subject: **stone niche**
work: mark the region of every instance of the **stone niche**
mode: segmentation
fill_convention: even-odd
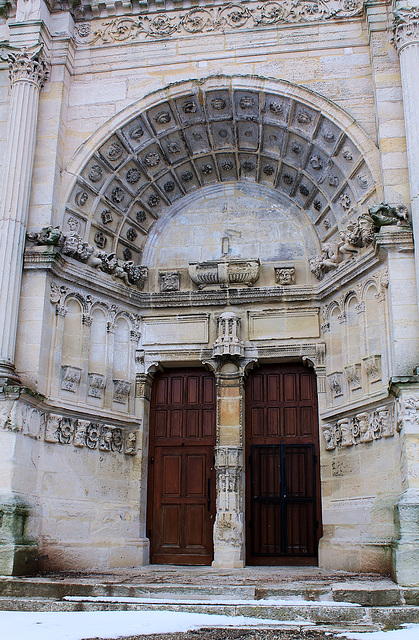
[[[183,289],[199,288],[246,287],[276,286],[274,268],[287,267],[291,262],[296,274],[295,279],[302,284],[311,282],[312,278],[309,268],[309,257],[318,250],[318,239],[311,223],[302,211],[279,193],[260,185],[225,185],[219,184],[199,190],[191,197],[174,204],[171,208],[154,226],[146,243],[142,260],[148,267],[151,274],[150,281],[157,281],[161,272],[177,272]]]

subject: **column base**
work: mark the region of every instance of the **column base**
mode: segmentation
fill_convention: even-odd
[[[38,551],[36,544],[21,545],[12,543],[4,544],[0,544],[0,575],[9,576],[24,576],[33,575],[39,572]]]
[[[419,586],[419,490],[415,489],[409,489],[403,494],[395,508],[395,519],[399,529],[399,539],[394,543],[393,554],[393,564],[394,574],[397,584],[404,586]]]
[[[19,498],[11,494],[0,496],[0,574],[5,575],[31,575],[39,571],[37,545],[33,540],[26,539],[24,534],[25,524],[27,518],[29,514],[29,510],[26,504]]]
[[[4,361],[0,361],[0,386],[12,386],[21,384],[21,381],[18,375],[16,374],[14,366],[12,363]]]
[[[227,550],[224,554],[222,551],[218,552],[216,559],[215,558],[211,565],[214,568],[224,569],[233,568],[244,568],[246,563],[242,560],[232,558],[231,552]]]

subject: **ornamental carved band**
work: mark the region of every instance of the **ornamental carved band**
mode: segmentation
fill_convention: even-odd
[[[41,90],[48,77],[49,71],[47,62],[41,54],[42,50],[42,46],[35,49],[29,49],[23,48],[20,50],[16,50],[8,53],[9,71],[9,76],[12,87],[15,83],[23,81],[33,83]]]
[[[219,7],[195,7],[185,12],[151,13],[137,17],[120,17],[97,24],[81,23],[75,27],[75,40],[81,44],[106,44],[144,38],[167,38],[173,36],[230,31],[245,28],[273,27],[288,23],[315,23],[326,20],[330,21],[357,16],[363,12],[363,3],[359,0],[282,0],[267,2],[265,4],[253,3],[249,6],[240,2],[231,2]]]
[[[412,7],[408,8],[403,8],[394,11],[394,19],[393,30],[394,34],[393,39],[394,44],[398,52],[399,52],[406,46],[414,43],[419,44],[419,7]]]

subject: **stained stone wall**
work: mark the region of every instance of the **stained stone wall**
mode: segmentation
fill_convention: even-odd
[[[316,370],[319,402],[323,531],[318,560],[323,567],[392,573],[403,583],[415,582],[406,566],[417,566],[415,516],[417,512],[417,366],[419,359],[419,324],[400,67],[390,31],[392,14],[386,2],[370,4],[332,0],[328,3],[255,3],[176,9],[119,7],[84,2],[70,11],[53,4],[22,8],[20,1],[1,22],[0,105],[0,163],[12,198],[0,192],[9,248],[16,237],[11,226],[17,211],[23,211],[18,227],[29,232],[19,299],[7,299],[19,312],[15,349],[0,358],[16,375],[1,377],[2,502],[10,515],[0,541],[0,565],[5,573],[22,572],[26,557],[40,557],[39,566],[52,569],[104,569],[148,563],[146,528],[148,417],[153,373],[160,367],[206,365],[217,379],[217,514],[214,531],[216,566],[243,566],[245,554],[243,380],[258,363],[303,362]],[[33,165],[11,171],[1,163],[26,126],[25,109],[13,114],[11,134],[6,131],[10,110],[16,107],[16,77],[40,91]],[[27,205],[19,207],[13,197],[21,174],[28,176]],[[42,79],[33,73],[40,66]]]

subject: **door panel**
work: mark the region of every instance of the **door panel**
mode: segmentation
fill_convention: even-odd
[[[247,564],[315,564],[317,559],[317,544],[321,534],[320,485],[318,463],[318,428],[316,382],[314,373],[301,365],[273,365],[259,368],[255,374],[248,377],[246,389],[246,449],[248,462],[246,475],[247,541]]]
[[[148,515],[148,533],[151,545],[151,563],[192,564],[211,564],[213,557],[212,531],[215,512],[215,474],[213,470],[215,437],[215,385],[213,376],[205,371],[178,369],[174,372],[166,371],[157,375],[153,387],[150,418],[149,500]]]

